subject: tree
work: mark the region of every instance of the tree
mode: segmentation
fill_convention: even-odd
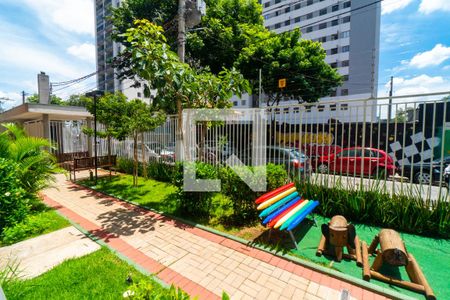
[[[414,112],[414,108],[412,107],[406,107],[406,109],[399,107],[396,113],[395,120],[398,123],[404,123],[408,121],[410,121],[409,116],[410,115]]]
[[[50,104],[55,105],[66,105],[66,101],[65,103],[61,98],[55,95],[51,95],[50,100]],[[29,103],[33,103],[38,104],[39,102],[39,95],[36,93],[28,97],[27,98],[27,102]]]
[[[125,113],[123,118],[124,126],[126,129],[127,134],[133,138],[133,156],[134,160],[133,175],[133,185],[137,187],[138,181],[138,138],[141,133],[142,158],[142,161],[144,173],[144,177],[146,177],[146,161],[143,136],[144,132],[153,130],[165,122],[165,114],[161,111],[157,110],[153,110],[151,106],[139,99],[135,99],[126,103],[126,104],[122,109]]]
[[[97,135],[101,138],[107,138],[108,156],[109,158],[111,155],[111,139],[114,138],[121,140],[125,139],[128,134],[124,121],[124,116],[123,112],[127,104],[127,98],[120,92],[113,93],[115,94],[108,93],[98,99],[96,105],[96,116],[99,123],[103,125],[103,130],[97,131]],[[86,101],[86,108],[93,116],[94,112],[94,101],[90,98],[84,97],[83,100]],[[91,128],[83,128],[83,133],[93,137],[94,133]]]
[[[303,102],[315,102],[321,97],[329,95],[334,88],[342,83],[341,77],[336,70],[329,66],[325,61],[326,54],[320,43],[308,40],[300,39],[300,30],[294,30],[294,31],[282,33],[277,35],[270,32],[259,34],[256,42],[243,49],[241,54],[237,62],[238,67],[246,78],[252,78],[255,87],[255,81],[258,76],[258,70],[262,69],[262,85],[264,92],[268,95],[269,99],[268,105],[278,105],[280,101],[283,97],[291,97]],[[278,86],[278,80],[286,78],[286,87],[281,90]]]
[[[84,96],[86,95],[78,94],[73,94],[75,95],[70,95],[68,99],[65,101],[66,105],[73,106],[75,106],[86,107],[86,106],[89,101],[89,97]]]

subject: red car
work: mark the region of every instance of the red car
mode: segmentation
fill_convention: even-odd
[[[318,169],[319,172],[324,173],[333,172],[345,174],[363,175],[370,176],[368,175],[379,177],[379,176],[394,175],[396,168],[394,161],[387,153],[381,150],[373,148],[354,147],[352,148],[346,148],[334,154],[327,156],[323,156],[319,158]]]

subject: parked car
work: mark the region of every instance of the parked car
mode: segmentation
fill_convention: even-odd
[[[137,153],[138,161],[143,162],[145,156],[145,160],[148,161],[156,160],[160,158],[160,155],[150,148],[148,144],[137,143]],[[132,142],[128,147],[128,152],[131,158],[135,157],[134,156],[134,145]]]
[[[447,157],[436,159],[431,162],[421,162],[423,161],[416,162],[406,163],[399,167],[399,172],[403,171],[403,176],[407,177],[413,180],[413,182],[420,184],[438,183],[442,180],[445,181],[443,171],[450,163],[450,156]],[[441,163],[442,165],[442,172],[441,169]]]
[[[323,156],[319,158],[318,171],[322,173],[334,172],[344,174],[361,176],[360,175],[379,177],[383,177],[393,175],[395,174],[396,168],[394,161],[386,152],[375,148],[351,147],[353,148],[346,148],[334,154],[327,156]]]
[[[309,158],[304,154],[296,149],[292,148],[283,147],[277,146],[266,146],[266,163],[272,163],[278,165],[284,165],[286,169],[290,174],[295,175],[307,175],[311,169],[311,162]],[[252,148],[248,148],[242,152],[241,159],[243,163],[247,165],[251,165],[251,154]]]
[[[329,145],[305,144],[303,145],[302,146],[302,152],[306,154],[311,160],[312,168],[314,170],[316,170],[319,164],[319,160],[321,156],[327,156],[338,152],[342,150],[341,146]]]

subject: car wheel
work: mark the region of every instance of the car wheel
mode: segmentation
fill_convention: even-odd
[[[328,165],[321,163],[323,164],[320,164],[317,168],[320,173],[328,173]]]
[[[431,178],[430,174],[421,172],[423,173],[418,172],[414,177],[415,182],[419,184],[430,184],[431,180]]]

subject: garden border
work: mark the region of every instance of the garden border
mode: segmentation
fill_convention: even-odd
[[[282,258],[299,265],[340,280],[385,296],[396,299],[413,300],[418,300],[416,298],[405,295],[357,278],[316,264],[289,254],[279,254],[277,251],[269,249],[264,246],[256,244],[251,244],[252,242],[217,230],[188,220],[159,211],[136,202],[123,199],[114,195],[99,191],[80,183],[69,182],[69,183],[89,190],[96,193],[109,197],[111,197],[123,202],[132,204],[138,207],[164,216],[208,232],[231,240],[246,246],[250,246],[254,248],[271,254],[279,258]],[[229,247],[231,246],[223,244],[224,246]]]

